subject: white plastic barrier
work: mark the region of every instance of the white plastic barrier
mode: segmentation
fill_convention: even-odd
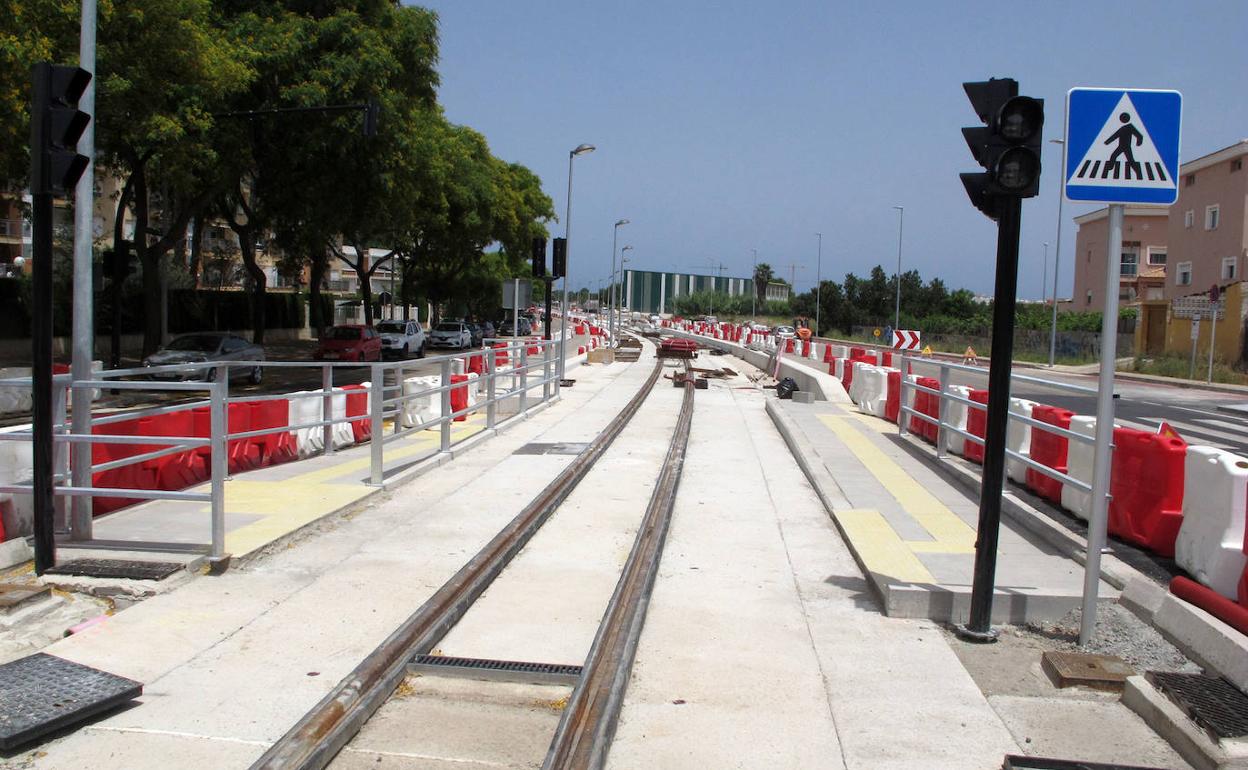
[[[843,357],[834,358],[834,367],[833,374],[838,379],[843,380],[844,376],[844,370],[847,360]]]
[[[32,390],[30,385],[6,385],[0,384],[0,414],[32,411]],[[32,370],[28,367],[5,367],[0,369],[0,380],[22,378],[31,378]]]
[[[1245,551],[1246,510],[1248,506],[1248,459],[1211,447],[1189,446],[1186,454],[1183,508],[1183,520],[1175,545],[1175,561],[1197,580],[1223,596],[1235,600],[1237,593],[1237,585],[1248,561]]]
[[[847,346],[841,345],[833,345],[833,354],[834,358],[840,358],[844,359],[849,357],[849,351]]]
[[[859,399],[855,401],[862,412],[878,417],[884,418],[887,399],[887,390],[888,368],[863,364],[855,366],[854,379],[850,386],[858,387]]]
[[[1009,420],[1007,424],[1006,449],[1026,457],[1030,458],[1031,426],[1016,420]],[[1020,484],[1025,483],[1027,466],[1023,463],[1007,456],[1006,461],[1007,474],[1010,479]],[[1019,398],[1010,398],[1009,412],[1028,418],[1032,418],[1032,411],[1037,402]]]
[[[1067,454],[1068,476],[1091,486],[1095,453],[1095,445],[1069,439]],[[1091,495],[1075,488],[1068,484],[1063,484],[1061,494],[1061,505],[1082,520],[1088,521],[1091,511]],[[1077,415],[1071,418],[1070,430],[1081,435],[1095,438],[1097,417]]]
[[[860,401],[861,395],[861,384],[859,378],[860,372],[866,364],[859,362],[852,362],[846,365],[851,366],[853,374],[850,385],[847,391],[847,394],[852,402],[856,404]]]
[[[951,400],[945,400],[943,422],[948,426],[966,431],[969,408],[966,404]],[[951,452],[958,455],[964,455],[966,439],[962,435],[946,430],[946,448]],[[958,385],[949,385],[948,392],[963,398],[969,398],[971,388]]]
[[[912,409],[914,408],[916,390],[915,389],[920,375],[912,374],[905,374],[904,377],[909,385],[902,391],[901,407]],[[899,420],[908,430],[912,420],[917,419],[912,416],[899,409]],[[922,419],[918,421],[922,424]]]
[[[478,401],[478,385],[481,378],[474,372],[468,372],[467,404],[469,408],[476,408]]]
[[[317,391],[300,391],[292,393],[288,403],[288,425],[303,425],[321,420],[322,408],[322,400]],[[299,458],[305,458],[320,452],[324,448],[322,427],[296,429],[291,432],[295,440]],[[318,397],[301,397],[315,393]]]
[[[0,485],[11,485],[29,483],[33,480],[33,457],[30,442],[0,442]],[[33,519],[33,502],[32,495],[0,493],[0,519],[4,524],[5,536],[11,539],[28,530]],[[31,431],[31,425],[27,424],[0,429],[0,433]]]
[[[427,394],[404,401],[401,422],[403,429],[423,425],[439,417],[441,413],[441,393]],[[441,384],[441,376],[415,376],[406,378],[403,382],[403,395],[408,396],[437,387]]]

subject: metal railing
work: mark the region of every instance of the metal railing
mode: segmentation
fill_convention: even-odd
[[[936,427],[935,449],[937,458],[943,460],[947,456],[950,436],[955,435],[983,447],[985,442],[983,438],[947,422],[947,403],[958,403],[975,410],[986,411],[986,404],[969,399],[950,390],[952,372],[963,372],[987,378],[989,370],[985,368],[932,359],[901,355],[898,367],[902,373],[900,380],[900,403],[898,421],[899,434],[905,436],[909,431],[907,417],[913,417]],[[1036,461],[1007,447],[1005,453],[1007,457],[1047,477],[1086,493],[1092,493],[1091,485]],[[1008,410],[1007,426],[1010,422],[1022,424],[1066,439],[1093,446],[1096,438]],[[1012,373],[1010,382],[1026,383],[1080,395],[1096,395],[1097,389]],[[939,390],[911,382],[906,372],[912,369],[912,364],[939,368]],[[937,397],[937,416],[933,417],[910,406],[913,394],[921,392]]]
[[[402,470],[438,453],[445,453],[472,436],[455,437],[451,431],[455,420],[483,410],[487,432],[560,397],[560,382],[554,371],[558,341],[510,339],[484,341],[491,347],[464,352],[462,360],[481,355],[483,367],[476,380],[454,381],[454,357],[438,358],[438,375],[438,385],[408,388],[410,371],[430,363],[407,360],[375,363],[258,361],[167,365],[96,372],[93,379],[75,381],[67,374],[53,376],[53,410],[55,531],[63,545],[101,548],[204,552],[215,558],[225,556],[225,484],[229,477],[228,452],[231,442],[284,433],[297,437],[301,431],[321,430],[320,455],[335,453],[335,426],[369,422],[370,464],[367,484],[381,487],[388,473]],[[64,500],[71,497],[164,500],[209,504],[211,543],[100,540],[89,532],[71,531]],[[203,408],[209,411],[209,436],[131,435],[112,433],[73,434],[67,419],[67,394],[74,393],[76,403],[90,403],[93,390],[205,393],[206,399],[128,410],[93,417],[92,425],[99,426]],[[208,491],[99,487],[93,482],[96,474],[203,448],[208,448]],[[315,369],[321,372],[320,390],[263,395],[229,394],[230,368]],[[229,406],[281,400],[289,403],[303,399],[320,399],[320,418],[234,433],[229,430]],[[158,447],[139,454],[91,464],[85,486],[72,486],[68,446],[80,443]],[[386,460],[386,446],[416,431],[439,430],[437,448],[427,455]],[[371,379],[365,387],[349,390],[335,383],[334,370],[367,368]],[[351,393],[368,395],[367,413],[348,415],[344,398]],[[436,416],[425,419],[407,408],[413,401],[437,398]],[[34,488],[30,482],[0,484],[0,495],[31,495]],[[0,442],[32,442],[31,430],[0,432]],[[31,387],[31,378],[0,379],[0,386]],[[463,389],[467,405],[452,410],[452,391]],[[467,390],[484,384],[485,397],[472,404]],[[206,381],[160,381],[150,377],[203,377]],[[341,410],[334,405],[337,399],[344,399]]]

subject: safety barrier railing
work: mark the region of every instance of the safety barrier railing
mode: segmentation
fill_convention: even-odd
[[[475,381],[465,372],[453,372],[455,357],[443,357],[437,361],[440,384],[405,391],[411,371],[430,362],[402,361],[372,363],[252,361],[179,364],[94,372],[93,379],[76,381],[66,374],[53,376],[53,411],[55,532],[67,543],[95,547],[205,552],[214,557],[225,556],[225,482],[229,479],[228,448],[235,442],[278,434],[321,429],[321,454],[335,453],[334,426],[368,421],[371,447],[369,485],[382,485],[387,474],[385,445],[419,430],[439,430],[438,452],[445,452],[470,437],[454,438],[451,428],[456,419],[484,409],[486,430],[493,429],[559,397],[560,382],[554,370],[559,341],[508,338],[486,340],[487,348],[463,352],[464,360],[480,355],[483,369]],[[212,541],[208,544],[98,540],[86,533],[72,531],[64,500],[72,497],[209,503]],[[92,416],[93,431],[100,427],[206,407],[209,414],[209,436],[136,435],[111,432],[71,433],[67,416],[67,393],[103,390],[161,393],[205,393],[208,398]],[[95,475],[205,448],[209,454],[208,491],[196,491],[96,486]],[[235,369],[315,369],[321,372],[320,390],[274,394],[229,394],[230,370]],[[230,405],[320,399],[320,419],[292,421],[276,426],[230,432],[229,426]],[[71,473],[69,448],[72,444],[159,447],[151,451],[90,464],[85,473]],[[404,426],[406,404],[435,397],[438,402],[437,416]],[[368,368],[371,381],[350,391],[335,381],[334,370]],[[339,415],[334,401],[352,394],[364,394],[370,402],[366,415],[352,414],[344,407]],[[0,495],[32,495],[32,483],[5,483],[0,476]],[[32,442],[31,430],[0,431],[0,442]],[[0,386],[32,387],[31,377],[0,380]],[[463,388],[466,405],[452,409],[452,392]],[[485,386],[486,397],[472,403],[467,390]],[[515,409],[501,414],[498,406],[514,400]],[[206,381],[163,380],[167,378],[198,377]],[[405,467],[424,458],[404,459]],[[497,363],[504,358],[509,362],[504,368]]]
[[[902,355],[900,359],[900,399],[898,419],[899,434],[903,436],[909,433],[908,416],[936,427],[935,447],[937,458],[942,460],[947,456],[949,436],[955,435],[983,447],[985,442],[983,438],[946,421],[948,403],[964,404],[968,409],[986,410],[986,404],[972,400],[950,391],[952,372],[961,372],[987,378],[989,369],[946,361]],[[1091,484],[1038,462],[1007,447],[1005,453],[1007,458],[1060,483],[1086,493],[1091,493]],[[1095,437],[1083,434],[1008,410],[1007,424],[1012,422],[1091,446],[1095,445]],[[1011,383],[1020,382],[1080,395],[1096,395],[1096,389],[1041,378],[1011,373]],[[915,365],[938,368],[939,390],[910,381],[907,375]],[[909,406],[914,401],[909,396],[922,392],[937,398],[937,413],[936,417]]]

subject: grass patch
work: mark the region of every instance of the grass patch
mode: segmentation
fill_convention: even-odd
[[[1131,370],[1140,373],[1182,379],[1189,379],[1191,372],[1191,359],[1178,356],[1162,355],[1164,356],[1138,356],[1134,359]],[[1221,361],[1214,360],[1212,380],[1217,383],[1248,385],[1248,375]],[[1203,381],[1208,375],[1208,358],[1201,360],[1197,360],[1195,368],[1195,379]]]

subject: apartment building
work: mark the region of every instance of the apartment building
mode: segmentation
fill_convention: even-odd
[[[1181,165],[1179,199],[1171,208],[1167,235],[1173,267],[1167,274],[1165,298],[1170,299],[1208,290],[1214,284],[1223,284],[1243,278],[1248,259],[1248,171],[1244,168],[1248,153],[1248,138],[1235,144]]]
[[[1162,299],[1168,257],[1167,240],[1169,209],[1164,206],[1133,206],[1125,209],[1124,216],[1121,264],[1119,270],[1119,302],[1128,303],[1141,299]],[[1074,292],[1070,309],[1080,311],[1100,311],[1104,305],[1105,263],[1108,252],[1108,208],[1102,208],[1074,218],[1078,228],[1075,247]]]

